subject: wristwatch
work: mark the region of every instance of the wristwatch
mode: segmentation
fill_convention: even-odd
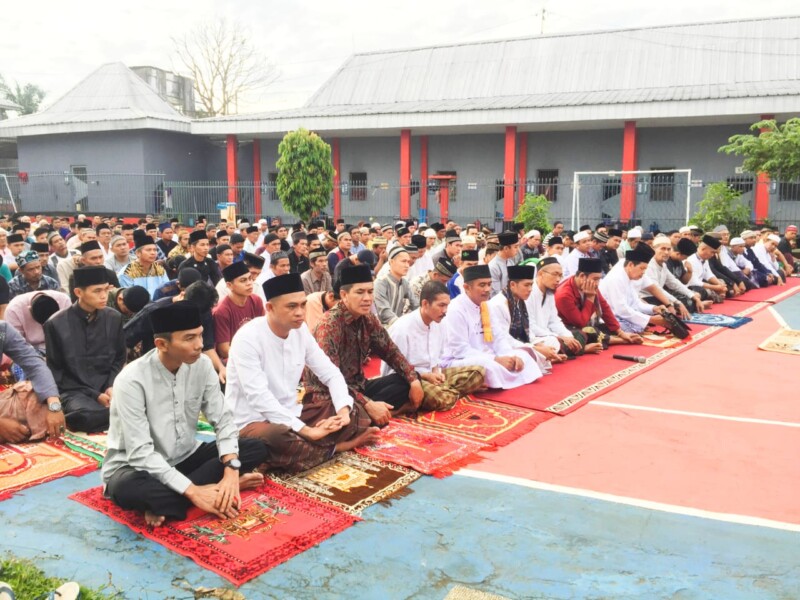
[[[48,404],[48,410],[55,413],[57,412],[61,412],[62,410],[62,406],[60,402],[61,401],[56,400]]]
[[[224,467],[229,468],[235,470],[240,470],[242,465],[238,458],[233,458],[224,463]]]

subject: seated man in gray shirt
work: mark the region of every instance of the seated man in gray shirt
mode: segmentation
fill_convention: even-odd
[[[187,509],[192,505],[221,518],[236,518],[240,503],[240,490],[256,487],[265,481],[261,474],[251,472],[266,459],[266,448],[261,441],[253,439],[238,440],[238,433],[231,410],[225,403],[211,360],[202,353],[202,326],[198,308],[189,301],[178,301],[159,308],[150,314],[156,348],[128,365],[115,380],[108,435],[108,447],[102,472],[106,495],[123,509],[145,511],[145,521],[152,526],[160,526],[167,518],[185,520]],[[201,410],[214,429],[217,441],[202,443],[195,438],[196,427]]]

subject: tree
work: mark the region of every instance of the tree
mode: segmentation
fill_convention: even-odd
[[[276,164],[278,171],[276,183],[276,191],[286,211],[306,221],[314,214],[324,209],[329,203],[333,187],[334,170],[331,161],[331,147],[316,134],[301,128],[287,133],[278,147],[279,158]]]
[[[779,126],[775,119],[759,121],[750,127],[751,131],[760,131],[760,135],[746,134],[731,136],[728,144],[719,148],[720,152],[744,157],[743,166],[744,170],[751,173],[766,173],[772,179],[787,181],[800,179],[800,118],[791,118]]]
[[[256,90],[265,87],[276,80],[279,74],[277,68],[253,46],[243,29],[238,23],[229,23],[224,19],[202,23],[182,37],[172,39],[178,59],[191,75],[202,112],[206,116],[217,116],[237,113],[239,99]]]
[[[550,202],[545,195],[535,195],[530,193],[525,196],[524,202],[519,207],[515,218],[515,222],[524,223],[526,231],[533,229],[540,231],[543,235],[552,229],[549,219]]]
[[[29,83],[22,86],[15,80],[13,89],[7,84],[4,78],[0,74],[0,94],[4,98],[20,106],[21,107],[20,114],[25,115],[34,113],[38,111],[40,105],[46,94],[44,90],[37,85]]]
[[[690,220],[690,224],[699,226],[706,231],[710,231],[718,225],[726,225],[733,232],[738,232],[748,228],[751,214],[750,208],[741,202],[741,192],[734,190],[726,182],[719,182],[709,185],[703,198],[698,205],[697,210]]]

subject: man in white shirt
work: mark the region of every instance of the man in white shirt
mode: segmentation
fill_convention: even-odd
[[[441,323],[445,317],[450,301],[449,292],[443,283],[431,280],[423,284],[420,295],[420,307],[396,320],[388,330],[389,335],[420,377],[424,394],[421,409],[428,411],[439,410],[450,410],[458,399],[478,389],[483,385],[484,369],[479,366],[467,366],[442,368],[440,360],[444,345],[444,333]],[[393,371],[387,363],[382,362],[382,375],[390,375]]]
[[[531,294],[526,302],[530,323],[530,331],[532,336],[551,346],[554,350],[574,356],[581,353],[582,349],[581,342],[576,339],[573,334],[564,324],[558,314],[555,298],[555,291],[563,277],[563,270],[557,258],[553,256],[548,256],[540,260],[536,269],[536,275]]]
[[[573,240],[575,245],[572,251],[567,255],[562,264],[565,278],[577,274],[578,263],[581,258],[597,258],[589,253],[592,246],[592,235],[590,231],[585,230],[575,234]]]
[[[777,285],[782,285],[785,278],[784,274],[777,262],[774,256],[777,245],[780,241],[780,237],[774,234],[770,234],[765,238],[758,241],[753,247],[753,251],[758,259],[767,269],[775,277]]]
[[[463,270],[464,292],[451,302],[447,317],[444,321],[446,340],[445,348],[441,360],[442,367],[452,367],[478,365],[485,368],[485,384],[491,388],[510,389],[533,382],[543,374],[530,354],[523,350],[514,349],[507,345],[495,345],[487,303],[491,295],[492,279],[488,265],[474,265]]]
[[[645,275],[655,282],[671,303],[681,318],[689,319],[689,308],[694,312],[703,312],[703,303],[700,294],[690,289],[672,274],[667,267],[667,263],[672,245],[671,239],[663,235],[654,237],[653,246],[655,253],[648,265]],[[642,288],[640,295],[644,301],[653,304],[661,304],[660,300],[656,299],[648,290]]]
[[[664,326],[665,322],[660,313],[667,310],[664,306],[654,306],[642,301],[638,294],[639,287],[634,283],[643,278],[647,269],[651,254],[637,250],[626,251],[624,262],[621,269],[618,264],[600,281],[599,290],[611,308],[620,325],[622,330],[631,333],[640,333],[646,329],[648,325]]]
[[[262,440],[268,448],[267,464],[271,468],[294,472],[305,470],[330,459],[337,452],[349,450],[372,439],[378,428],[370,428],[370,418],[363,406],[354,403],[342,374],[318,345],[305,324],[306,297],[299,273],[275,276],[263,285],[268,315],[251,320],[240,328],[231,345],[227,366],[226,400],[234,413],[234,420],[242,438],[254,438]],[[314,394],[298,395],[298,386],[305,368],[309,368],[328,389],[331,399],[321,398]]]
[[[713,237],[705,235],[696,250],[685,262],[687,269],[691,269],[691,275],[687,287],[712,300],[716,303],[722,303],[727,293],[727,285],[715,277],[708,262],[721,243]]]

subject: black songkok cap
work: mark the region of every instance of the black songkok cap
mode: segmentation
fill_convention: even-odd
[[[45,243],[39,243],[35,242],[31,244],[30,249],[38,253],[49,253],[50,249],[49,248],[49,244]]]
[[[423,249],[427,246],[426,239],[423,235],[415,235],[417,234],[411,236],[411,243],[419,249]]]
[[[345,268],[341,271],[340,278],[340,285],[343,286],[361,283],[368,283],[373,281],[371,269],[366,265],[358,265]]]
[[[679,253],[684,255],[689,256],[695,253],[697,249],[697,245],[688,238],[681,238],[677,244],[677,249]]]
[[[445,225],[439,222],[436,222],[431,225],[430,224],[430,228],[437,232],[442,231],[445,227]]]
[[[512,226],[513,231],[518,232],[523,231],[525,227],[524,223],[515,222]]]
[[[461,238],[455,230],[447,230],[445,236],[445,243],[457,242],[461,242]]]
[[[148,231],[155,230],[159,227],[154,223],[147,223],[145,226],[145,231]]]
[[[233,233],[230,238],[230,243],[231,245],[235,244],[244,243],[245,239],[240,233]]]
[[[651,257],[648,253],[641,250],[636,249],[634,250],[630,250],[625,252],[625,260],[630,262],[637,263],[649,262]]]
[[[465,283],[468,282],[479,279],[491,279],[491,273],[488,265],[476,265],[468,267],[463,270],[463,279]]]
[[[23,236],[20,234],[11,234],[7,236],[7,243],[10,244],[16,243],[24,241]]]
[[[98,250],[102,249],[100,245],[96,240],[91,240],[93,241],[88,241],[84,243],[79,246],[79,251],[83,254],[91,251]]]
[[[552,256],[550,256],[541,259],[537,264],[537,270],[540,270],[545,267],[552,264],[560,264],[557,258]]]
[[[250,267],[259,268],[263,268],[266,260],[262,257],[252,253],[245,253],[242,263],[243,262]]]
[[[147,289],[142,286],[134,285],[121,291],[123,300],[127,308],[133,313],[137,313],[146,305],[150,302],[150,294]]]
[[[578,272],[587,274],[596,273],[603,273],[602,264],[601,259],[592,258],[579,258],[578,265]]]
[[[134,230],[134,249],[137,250],[145,246],[151,245],[155,245],[156,243],[152,237],[148,235],[144,232],[140,230]]]
[[[202,230],[196,230],[191,233],[189,237],[189,245],[195,244],[201,240],[208,239],[206,232]]]
[[[249,270],[242,260],[239,262],[235,262],[228,266],[222,270],[222,274],[226,282],[230,282],[246,274],[250,275],[249,274]]]
[[[535,267],[532,265],[513,265],[507,267],[509,281],[522,280],[532,280],[535,273]]]
[[[264,237],[263,242],[264,245],[268,245],[270,243],[280,239],[275,233],[269,233]]]
[[[75,288],[84,288],[95,285],[99,285],[108,283],[108,272],[105,266],[88,266],[78,268],[73,271],[74,282]]]
[[[646,244],[640,244],[636,247],[635,251],[640,253],[644,256],[646,256],[648,261],[653,258],[655,254],[655,250],[650,246]]]
[[[563,244],[563,240],[561,236],[552,236],[548,241],[548,246],[552,246],[561,244],[562,246]]]
[[[35,321],[41,325],[42,325],[54,314],[60,309],[57,301],[49,295],[41,293],[34,297],[31,303],[31,313]]]
[[[713,236],[707,235],[702,236],[702,242],[716,250],[721,246],[721,241]]]
[[[440,257],[434,267],[435,271],[441,274],[446,276],[451,277],[457,272],[457,267],[451,260],[446,257]]]
[[[304,292],[304,289],[300,274],[296,273],[289,273],[283,275],[277,276],[270,279],[263,283],[262,287],[266,299],[269,300],[283,295],[300,292]]]
[[[246,228],[246,233],[248,234],[255,233],[259,231],[259,227],[254,225],[251,226]]]
[[[401,237],[405,235],[408,235],[410,232],[407,227],[403,226],[399,227],[396,231],[396,235],[397,237]]]
[[[231,235],[227,232],[227,230],[223,228],[219,230],[218,230],[214,237],[217,239]]]
[[[519,241],[518,235],[514,232],[503,232],[498,235],[498,242],[501,247],[505,246],[509,246],[518,243]]]
[[[622,231],[623,230],[619,229],[612,228],[607,230],[608,232],[608,236],[611,237],[622,237]]]
[[[149,316],[154,334],[173,333],[171,332],[192,330],[201,327],[202,324],[199,310],[196,304],[192,302],[183,300],[167,304],[152,311]]]
[[[180,288],[185,290],[191,284],[202,279],[201,273],[196,269],[192,267],[186,267],[179,270],[178,277],[177,276],[178,282]]]
[[[479,261],[479,254],[478,250],[462,250],[461,255],[461,260],[472,261]]]

